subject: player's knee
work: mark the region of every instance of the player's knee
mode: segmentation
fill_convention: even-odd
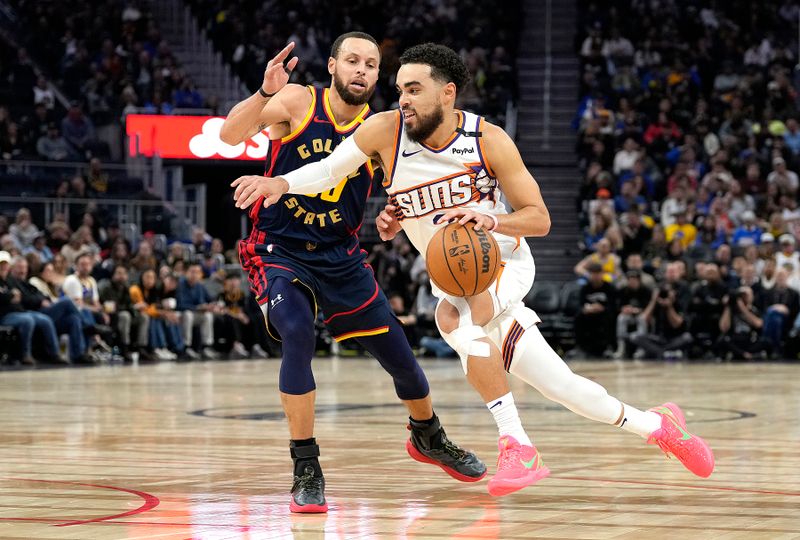
[[[459,313],[456,307],[446,300],[442,300],[437,306],[435,313],[435,320],[441,332],[449,334],[459,327]]]

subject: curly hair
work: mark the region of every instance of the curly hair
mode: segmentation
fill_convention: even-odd
[[[400,64],[422,64],[430,66],[432,78],[445,83],[451,82],[455,84],[458,93],[469,81],[470,77],[466,65],[455,51],[446,46],[432,43],[426,43],[413,46],[404,51],[400,58]]]

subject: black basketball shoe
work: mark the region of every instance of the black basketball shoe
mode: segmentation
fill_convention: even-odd
[[[408,428],[411,432],[411,437],[406,443],[406,450],[412,458],[420,462],[433,464],[439,467],[452,477],[462,482],[475,482],[480,480],[486,475],[487,467],[474,453],[463,449],[448,439],[444,430],[441,426],[438,417],[434,416],[431,422],[418,422],[410,418]]]
[[[296,446],[291,442],[290,451],[294,464],[294,482],[291,489],[292,498],[290,504],[290,511],[297,513],[324,513],[328,511],[328,506],[324,495],[325,483],[321,468],[317,459],[320,455],[319,446],[315,444],[304,446]]]

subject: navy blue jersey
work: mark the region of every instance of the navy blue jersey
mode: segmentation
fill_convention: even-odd
[[[325,245],[337,244],[356,234],[362,223],[366,201],[370,193],[372,182],[371,164],[367,163],[342,180],[336,187],[323,193],[302,195],[286,194],[275,204],[265,209],[260,201],[254,204],[250,212],[254,227],[249,240],[257,243],[283,240],[308,242]],[[266,175],[273,177],[295,170],[308,163],[319,161],[330,153],[342,140],[351,135],[370,114],[369,108],[366,104],[353,121],[344,126],[337,125],[329,103],[329,89],[309,86],[312,97],[312,102],[306,115],[299,127],[281,140],[272,140],[266,166]]]

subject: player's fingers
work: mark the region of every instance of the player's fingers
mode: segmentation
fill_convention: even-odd
[[[280,195],[275,194],[271,194],[264,197],[263,207],[266,208],[272,205],[273,204],[277,203],[280,198]]]
[[[294,57],[286,64],[285,68],[287,72],[288,73],[294,70],[297,65],[299,61],[299,57]]]
[[[470,221],[472,220],[472,216],[470,214],[466,214],[459,220],[459,224],[464,225]]]
[[[239,177],[230,184],[231,187],[235,187],[242,183],[245,177],[244,176],[240,176],[242,177]]]
[[[295,46],[294,42],[291,42],[285,46],[273,59],[276,64],[281,63],[286,59],[291,51]]]
[[[249,206],[252,202],[250,199],[255,189],[252,185],[249,185],[243,189],[239,196],[237,203],[238,208],[245,208]]]

